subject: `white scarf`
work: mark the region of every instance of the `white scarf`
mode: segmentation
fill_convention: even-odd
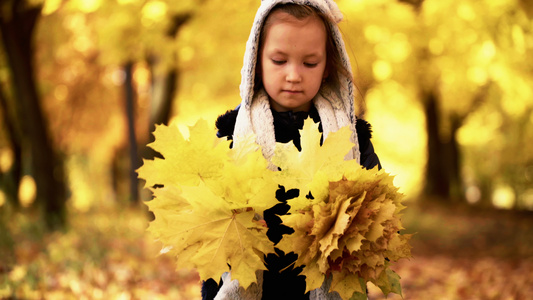
[[[270,107],[269,98],[264,90],[260,90],[254,97],[249,112],[241,113],[242,106],[238,113],[233,136],[235,147],[238,147],[243,138],[252,133],[256,134],[256,142],[262,147],[263,155],[269,161],[273,156],[276,143],[273,116]],[[360,154],[355,124],[351,122],[349,113],[343,103],[338,99],[338,95],[324,86],[315,97],[313,102],[319,114],[323,130],[324,141],[330,132],[334,132],[345,126],[349,126],[352,131],[351,141],[355,144],[351,152],[347,154],[346,159],[356,159],[359,164],[360,160]]]

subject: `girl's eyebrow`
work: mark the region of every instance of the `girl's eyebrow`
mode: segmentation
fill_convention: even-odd
[[[304,58],[310,58],[320,57],[324,56],[318,53],[310,53],[312,54],[305,55]]]
[[[320,57],[324,56],[317,52],[313,52],[303,56],[305,57],[303,58],[310,58]],[[288,55],[288,54],[280,49],[274,49],[269,53],[272,55],[278,54],[283,55]]]
[[[277,49],[272,49],[274,50],[270,51],[271,54],[275,54],[288,55],[283,51],[281,50],[276,48]]]

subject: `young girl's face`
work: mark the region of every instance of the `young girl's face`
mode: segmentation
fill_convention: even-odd
[[[282,18],[277,20],[267,28],[260,59],[261,65],[261,76],[264,87],[270,98],[271,107],[278,112],[287,111],[308,111],[311,105],[311,101],[317,93],[326,74],[326,27],[319,17],[310,17],[300,20],[284,12],[274,12],[271,17],[277,17],[273,14],[283,14]]]

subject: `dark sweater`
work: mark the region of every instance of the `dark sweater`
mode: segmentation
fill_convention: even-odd
[[[305,293],[305,277],[300,274],[302,267],[294,268],[293,264],[297,258],[296,254],[292,252],[287,254],[276,248],[276,253],[268,254],[265,258],[265,266],[269,269],[263,273],[263,294],[262,299],[266,300],[275,299],[309,299],[309,293]],[[310,117],[316,123],[321,122],[318,112],[313,105],[309,112],[277,112],[273,110],[275,134],[277,142],[284,143],[293,142],[297,148],[301,150],[299,130],[303,128],[304,120]],[[283,224],[279,216],[287,213],[289,209],[288,200],[299,196],[299,189],[287,190],[281,185],[276,192],[276,198],[280,203],[264,212],[264,218],[268,227],[267,236],[276,245],[282,238],[283,234],[290,234],[294,231]],[[369,170],[376,166],[382,168],[370,140],[372,131],[370,124],[362,119],[358,119],[356,125],[359,146],[361,154],[361,165]],[[218,117],[216,124],[218,137],[232,140],[238,108]],[[214,280],[210,279],[202,283],[202,300],[212,300],[216,295],[221,285]],[[319,123],[319,131],[322,132],[322,127]]]
[[[301,151],[299,130],[303,128],[304,121],[307,117],[311,117],[315,123],[321,122],[318,112],[314,106],[311,106],[310,112],[277,112],[273,110],[274,124],[276,141],[282,143],[287,143],[293,141],[296,147]],[[358,119],[356,125],[356,129],[358,137],[359,148],[361,153],[360,161],[362,166],[368,169],[373,169],[377,164],[381,170],[379,159],[375,152],[372,144],[370,140],[372,136],[371,124],[362,119]],[[232,141],[238,108],[227,112],[223,115],[219,116],[216,122],[216,126],[218,130],[217,137],[225,137]],[[322,132],[322,126],[319,124],[319,131]]]

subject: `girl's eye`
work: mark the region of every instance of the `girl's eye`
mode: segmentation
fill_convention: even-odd
[[[285,63],[287,61],[282,60],[278,60],[272,59],[273,64],[277,65],[281,65]]]
[[[305,66],[311,68],[313,68],[317,66],[319,64],[317,63],[304,63]]]

